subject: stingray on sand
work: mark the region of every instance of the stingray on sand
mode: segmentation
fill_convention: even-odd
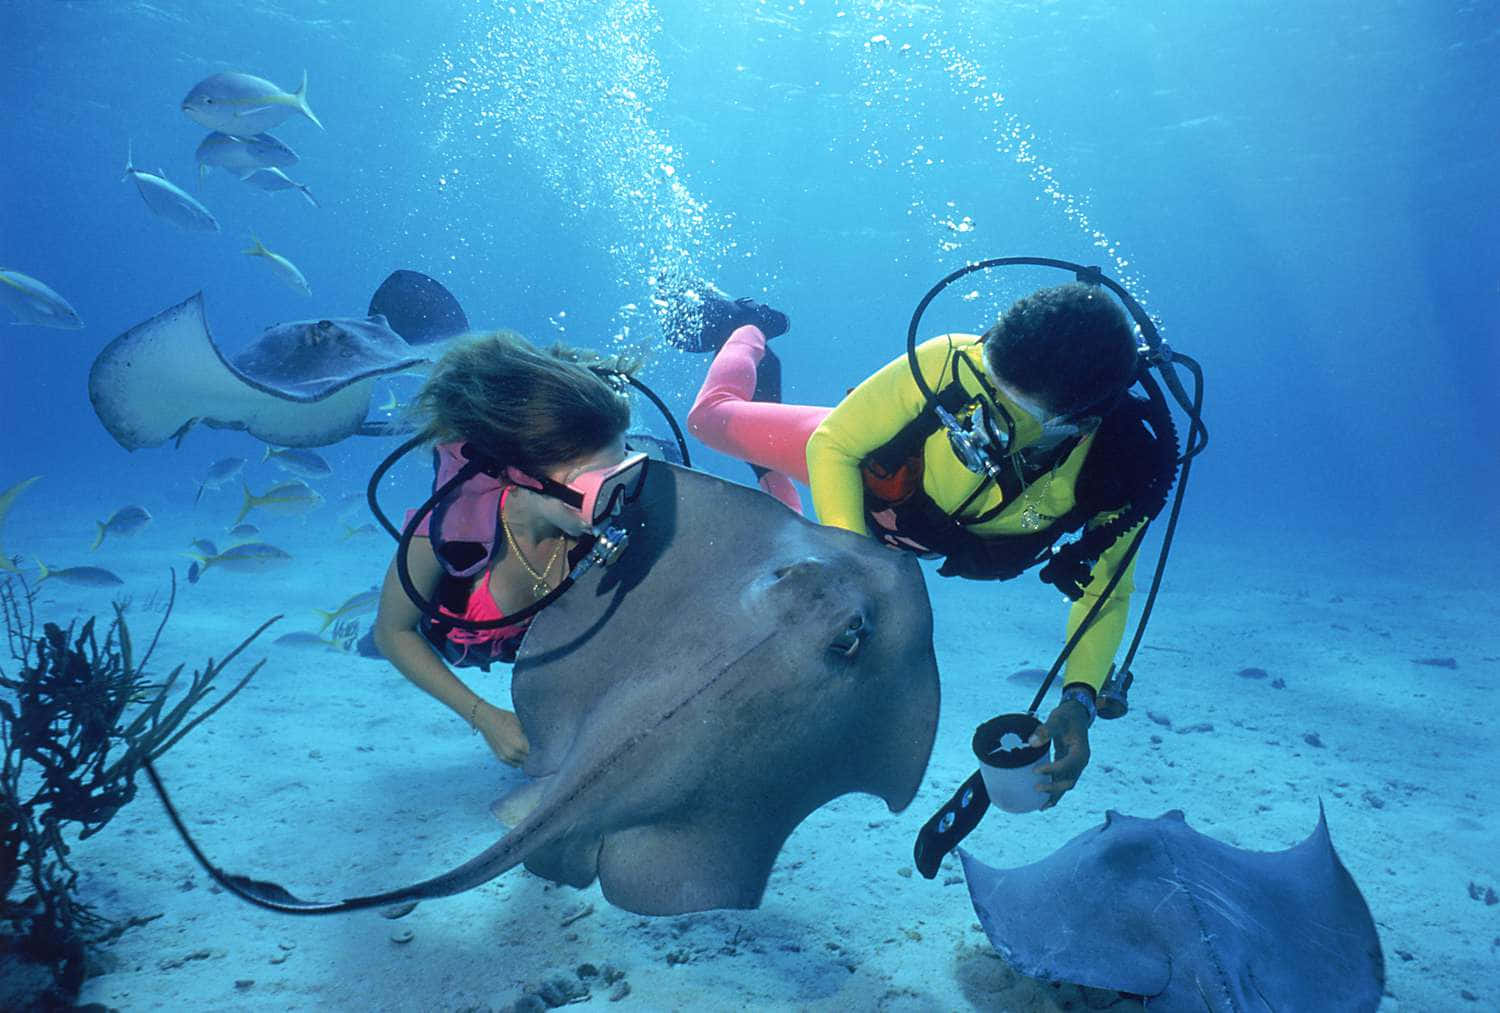
[[[427,363],[427,357],[403,338],[403,326],[419,341],[438,340],[431,335],[454,325],[457,303],[437,281],[403,270],[392,275],[377,293],[379,305],[403,318],[395,328],[379,311],[364,318],[337,318],[287,322],[270,327],[242,353],[226,357],[208,329],[201,292],[134,327],[110,343],[94,361],[89,378],[90,400],[105,429],[128,451],[182,438],[193,425],[243,430],[268,443],[286,447],[319,447],[371,429],[366,426],[374,379]]]
[[[1109,812],[1103,825],[1082,833],[1040,862],[1012,869],[994,869],[959,849],[971,897],[983,928],[1000,955],[1017,970],[1035,978],[1117,991],[1143,998],[1150,1013],[1183,1013],[1302,1010],[1336,1013],[1376,1010],[1383,992],[1384,966],[1376,927],[1358,887],[1335,853],[1321,812],[1312,836],[1286,851],[1266,853],[1236,848],[1192,830],[1177,809],[1151,821]]]
[[[534,780],[501,802],[498,810],[513,828],[474,860],[420,884],[346,902],[302,902],[280,886],[207,868],[219,882],[246,899],[282,911],[325,913],[464,892],[522,864],[538,875],[581,888],[597,878],[608,901],[630,911],[655,915],[758,906],[776,857],[789,834],[812,811],[845,792],[871,792],[897,811],[911,802],[925,770],[936,732],[939,694],[929,602],[917,561],[851,533],[812,524],[764,494],[661,462],[651,462],[641,499],[620,517],[631,539],[623,556],[607,569],[595,568],[535,619],[521,647],[511,683],[515,708],[532,746],[524,770]]]

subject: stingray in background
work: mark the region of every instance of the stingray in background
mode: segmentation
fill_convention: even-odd
[[[226,874],[199,857],[214,878],[237,895],[274,910],[325,913],[449,895],[473,888],[523,863],[536,874],[581,888],[597,878],[608,901],[633,912],[656,915],[759,906],[771,868],[787,836],[814,810],[846,792],[870,792],[898,811],[911,802],[927,766],[937,726],[939,690],[927,589],[917,560],[858,535],[813,524],[763,493],[653,460],[640,499],[620,516],[630,541],[622,557],[606,569],[597,566],[536,617],[521,647],[511,682],[515,708],[532,747],[524,769],[533,780],[496,805],[513,828],[474,860],[417,885],[341,902],[304,902],[274,883]]]
[[[389,426],[366,426],[374,378],[416,367],[428,361],[413,345],[453,336],[449,328],[464,317],[455,299],[437,281],[409,271],[396,271],[377,290],[375,303],[395,316],[394,325],[378,310],[368,317],[304,320],[270,326],[247,350],[228,358],[216,344],[204,318],[202,292],[142,323],[112,341],[94,361],[89,378],[90,399],[101,422],[122,447],[133,450],[182,439],[193,424],[243,430],[268,443],[289,447],[325,446],[362,432],[389,432]]]
[[[466,315],[453,295],[437,281],[418,272],[400,269],[391,273],[373,294],[367,311],[369,315],[383,315],[388,321],[390,326],[411,345],[435,343],[468,332],[469,324]]]
[[[1072,983],[1139,996],[1150,1013],[1226,1013],[1315,1010],[1330,1013],[1377,1010],[1384,989],[1384,963],[1375,924],[1358,887],[1334,851],[1321,808],[1318,826],[1304,842],[1282,852],[1255,852],[1234,847],[1192,830],[1177,809],[1151,821],[1108,811],[1104,824],[1081,834],[1038,863],[1011,869],[994,869],[959,849],[975,910],[990,941],[1004,959],[1023,974],[1046,981]]]

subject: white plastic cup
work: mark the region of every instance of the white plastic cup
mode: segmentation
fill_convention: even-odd
[[[973,748],[980,765],[980,771],[992,805],[1008,813],[1022,813],[1039,810],[1051,797],[1035,787],[1043,779],[1035,770],[1049,759],[1049,746],[1027,746],[1026,742],[1042,723],[1031,713],[1002,714],[980,725],[974,733]]]

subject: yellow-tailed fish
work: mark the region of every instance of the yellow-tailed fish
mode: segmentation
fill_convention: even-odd
[[[190,583],[196,583],[209,568],[215,567],[238,573],[257,573],[283,565],[293,560],[289,553],[265,543],[245,543],[228,549],[214,556],[202,557],[189,568],[188,577]]]
[[[242,252],[247,255],[261,257],[269,264],[275,276],[288,287],[302,295],[311,296],[311,290],[301,271],[287,258],[268,249],[252,234],[252,246]]]
[[[380,590],[373,589],[353,595],[335,610],[329,611],[318,609],[314,610],[324,619],[319,632],[326,629],[335,622],[374,612],[378,608],[380,597]]]
[[[17,483],[0,493],[0,536],[3,536],[4,524],[7,515],[17,498],[30,486],[41,478],[41,476],[33,476]],[[13,572],[19,572],[13,561],[3,548],[3,537],[0,537],[0,571]]]
[[[0,268],[0,305],[15,315],[15,325],[30,325],[72,330],[81,329],[84,325],[77,313],[65,299],[42,282],[18,271]]]
[[[39,571],[36,583],[38,587],[43,581],[50,579],[86,587],[109,587],[123,585],[123,580],[111,571],[99,567],[83,566],[60,568],[54,567],[48,568],[38,557],[36,561]]]
[[[181,108],[188,117],[205,128],[237,136],[256,135],[275,127],[292,116],[300,114],[322,129],[322,125],[307,103],[307,74],[304,70],[299,88],[294,92],[287,92],[266,79],[240,72],[223,72],[212,75],[197,83],[183,100]]]
[[[136,534],[151,521],[152,517],[146,509],[135,504],[118,509],[107,521],[96,522],[97,534],[90,551],[97,550],[108,533],[118,536],[130,536]]]
[[[301,480],[292,480],[277,484],[261,495],[253,494],[247,484],[243,484],[244,498],[242,508],[234,523],[238,526],[253,509],[259,508],[293,514],[311,510],[323,502],[322,496]]]

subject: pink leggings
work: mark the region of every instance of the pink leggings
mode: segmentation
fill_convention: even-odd
[[[791,479],[808,483],[806,446],[814,430],[830,412],[831,408],[752,401],[757,382],[757,369],[766,352],[766,338],[753,324],[736,329],[714,359],[687,419],[689,430],[708,447],[768,470],[760,479],[761,488],[800,513],[801,501]]]

